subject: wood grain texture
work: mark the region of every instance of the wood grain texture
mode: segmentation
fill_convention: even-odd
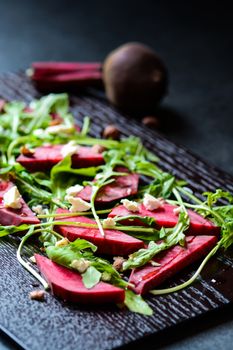
[[[232,303],[233,299],[232,279],[233,275],[233,252],[230,251],[211,260],[199,281],[192,286],[175,294],[158,297],[149,296],[148,300],[155,313],[152,317],[146,317],[113,307],[100,306],[91,308],[66,304],[47,294],[46,302],[42,303],[33,301],[28,298],[28,293],[35,288],[35,280],[17,262],[15,254],[18,243],[18,238],[8,238],[0,240],[0,269],[1,273],[0,284],[0,327],[14,338],[26,349],[35,350],[44,349],[83,350],[96,349],[101,350],[122,347],[129,347],[133,344],[145,344],[148,339],[155,339],[158,335],[163,334],[173,327],[181,325],[188,321],[194,322],[201,316],[212,312]],[[103,98],[87,95],[77,97],[71,96],[71,108],[80,126],[83,115],[89,115],[92,119],[91,135],[100,136],[103,127],[109,123],[116,123],[124,136],[135,135],[139,136],[147,147],[159,156],[161,168],[172,173],[180,179],[185,179],[196,194],[220,187],[233,193],[233,180],[231,176],[203,161],[185,149],[172,143],[159,134],[144,127],[137,122],[122,115],[107,104]],[[0,97],[9,100],[16,99],[28,102],[32,99],[40,96],[22,72],[18,74],[5,74],[0,77]],[[196,264],[179,274],[165,285],[170,286],[184,281],[194,272]],[[26,253],[30,256],[34,250],[33,246],[26,249]]]

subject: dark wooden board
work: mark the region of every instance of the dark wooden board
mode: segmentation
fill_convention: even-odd
[[[25,349],[35,350],[44,349],[82,350],[95,349],[103,350],[142,344],[152,340],[156,340],[158,336],[166,336],[171,329],[187,324],[196,322],[202,317],[228,306],[232,305],[233,297],[232,279],[233,275],[233,251],[223,253],[211,260],[199,281],[190,287],[175,294],[157,297],[148,296],[149,303],[154,311],[154,315],[150,318],[112,307],[103,306],[92,308],[65,304],[48,294],[47,301],[43,303],[32,301],[28,298],[28,294],[34,287],[35,279],[18,264],[15,254],[18,241],[12,238],[0,239],[0,328]],[[175,145],[159,134],[144,127],[136,121],[125,117],[108,105],[104,98],[92,96],[87,94],[79,97],[71,96],[72,110],[80,124],[83,116],[88,114],[92,119],[92,134],[96,136],[100,135],[103,126],[111,122],[116,123],[124,135],[135,135],[140,137],[148,148],[160,157],[160,167],[187,181],[197,195],[206,190],[213,190],[220,187],[233,193],[233,178],[227,174],[200,159],[182,147]],[[40,96],[22,72],[18,74],[5,74],[0,77],[0,97],[9,100],[15,99],[29,101],[34,98]],[[171,280],[169,286],[184,281],[192,274],[195,269],[196,265],[185,270]]]

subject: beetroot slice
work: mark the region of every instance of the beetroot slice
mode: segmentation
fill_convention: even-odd
[[[144,247],[144,243],[142,241],[128,235],[120,231],[116,230],[109,230],[105,229],[105,238],[101,235],[98,229],[94,228],[85,228],[73,226],[56,226],[55,230],[71,241],[73,241],[79,238],[85,239],[95,244],[98,248],[98,253],[113,255],[127,255],[132,253],[139,249]],[[67,221],[76,222],[95,224],[95,221],[86,217],[79,216],[75,217],[66,217],[58,219]],[[63,209],[57,209],[56,213],[67,213],[70,211]]]
[[[137,193],[138,187],[139,178],[138,174],[128,174],[130,175],[123,176],[119,176],[115,177],[115,181],[114,182],[107,185],[100,189],[95,200],[96,204],[102,204],[107,203],[121,199],[131,195],[135,195]],[[79,191],[78,197],[79,197],[86,201],[90,201],[92,190],[91,186],[86,186],[80,193]]]
[[[90,289],[87,289],[83,284],[81,275],[68,269],[53,262],[49,259],[45,257],[35,253],[36,262],[41,273],[49,284],[53,294],[63,300],[75,303],[94,303],[98,304],[103,303],[122,303],[124,300],[125,294],[124,290],[104,282],[99,282],[97,285]]]
[[[56,164],[62,160],[63,158],[61,154],[61,150],[64,145],[51,145],[47,146],[42,146],[35,149],[35,152],[32,157],[27,157],[21,154],[16,160],[22,165],[29,171],[33,172],[38,171],[44,171],[49,170]],[[91,147],[80,147],[77,153],[72,156],[72,167],[77,168],[83,168],[95,166],[98,166],[104,163],[104,160],[102,154],[97,153],[93,151]]]
[[[161,265],[157,267],[152,266],[151,264],[141,268],[134,269],[131,274],[129,281],[135,285],[134,291],[139,294],[144,294],[153,288],[157,286],[178,272],[182,269],[189,265],[203,256],[214,246],[218,239],[214,236],[188,236],[186,239],[186,249],[180,246],[176,246],[164,252],[153,260]]]
[[[122,216],[130,215],[134,214],[142,216],[147,216],[155,218],[156,222],[156,227],[161,228],[159,227],[164,227],[168,228],[173,227],[177,224],[179,215],[176,215],[174,212],[175,206],[165,203],[162,207],[157,209],[153,211],[146,210],[142,203],[139,207],[139,213],[133,213],[129,211],[122,205],[118,206],[113,209],[109,215],[109,217]],[[220,231],[220,227],[216,226],[210,221],[204,218],[200,215],[189,209],[188,211],[190,218],[190,226],[187,234],[196,235],[206,234],[213,235],[218,235]],[[132,221],[126,223],[130,225],[135,224],[141,225],[140,220]]]
[[[18,226],[22,224],[37,224],[41,222],[39,220],[27,205],[23,199],[21,198],[22,207],[19,209],[5,208],[3,202],[3,197],[6,192],[12,187],[15,185],[13,183],[8,181],[4,181],[0,179],[0,224],[5,226],[12,225]]]

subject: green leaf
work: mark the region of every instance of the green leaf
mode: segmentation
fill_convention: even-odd
[[[85,255],[86,256],[92,256],[92,252],[96,251],[97,247],[91,243],[85,240],[81,239],[76,239],[76,240],[63,247],[49,246],[46,248],[46,252],[49,258],[53,261],[59,264],[70,268],[72,261],[79,259]]]
[[[59,196],[60,197],[64,197],[65,193],[65,191],[68,187],[73,185],[77,183],[78,182],[77,177],[77,175],[89,177],[93,177],[95,176],[97,171],[97,167],[82,168],[78,169],[74,169],[70,166],[72,166],[71,156],[67,156],[61,161],[57,164],[51,169],[50,177],[51,181],[51,187],[54,194]]]
[[[141,296],[136,294],[133,291],[127,290],[125,292],[125,299],[124,303],[128,308],[130,311],[138,313],[144,315],[149,316],[153,315],[153,311],[150,307],[147,302],[145,302]]]
[[[23,224],[19,226],[9,225],[11,226],[1,226],[0,224],[0,237],[2,237],[12,234],[17,233],[23,231],[25,231],[29,229],[29,225],[25,224]]]
[[[95,267],[91,266],[86,270],[86,272],[82,274],[82,280],[84,285],[87,289],[91,289],[92,288],[100,282],[101,276],[102,275]]]
[[[39,238],[39,241],[44,244],[45,247],[52,246],[54,246],[56,244],[57,240],[56,236],[50,232],[46,231],[42,232],[42,233]]]
[[[186,231],[189,226],[189,218],[186,212],[180,212],[179,219],[177,224],[174,228],[168,229],[161,228],[161,234],[164,240],[159,244],[152,241],[149,243],[147,248],[142,248],[130,255],[129,259],[123,263],[123,270],[135,268],[143,266],[153,259],[155,255],[163,251],[168,249],[177,244],[179,244],[183,246],[185,242],[185,238],[184,231]],[[165,231],[166,235],[164,236]]]

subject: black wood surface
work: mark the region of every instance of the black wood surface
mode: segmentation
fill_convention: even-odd
[[[134,345],[145,344],[152,341],[156,341],[161,335],[166,336],[173,327],[184,327],[188,324],[192,325],[199,322],[200,318],[213,315],[216,311],[231,305],[233,298],[232,280],[233,276],[233,251],[221,254],[210,261],[200,280],[189,288],[172,295],[157,297],[148,297],[149,302],[155,313],[152,317],[146,317],[113,307],[102,306],[89,308],[65,304],[48,294],[46,302],[42,303],[32,301],[28,298],[28,294],[34,287],[35,280],[17,262],[15,255],[16,247],[18,243],[17,239],[7,238],[0,241],[0,268],[1,272],[0,287],[0,321],[2,329],[6,332],[25,348],[30,350],[45,349],[101,349],[110,349],[120,347],[130,347]],[[155,132],[143,127],[135,121],[128,119],[109,106],[103,98],[87,94],[79,97],[71,96],[72,111],[80,124],[84,114],[92,117],[92,135],[99,136],[103,127],[110,122],[116,123],[120,129],[123,135],[136,135],[142,138],[146,146],[159,156],[161,168],[174,174],[179,178],[185,179],[197,194],[207,190],[215,190],[218,186],[233,193],[233,180],[231,176],[204,162],[188,151],[181,147],[177,146]],[[17,99],[28,101],[40,95],[23,74],[7,74],[0,77],[0,96],[8,100]],[[171,280],[170,285],[184,281],[190,276],[195,269],[195,264]]]

